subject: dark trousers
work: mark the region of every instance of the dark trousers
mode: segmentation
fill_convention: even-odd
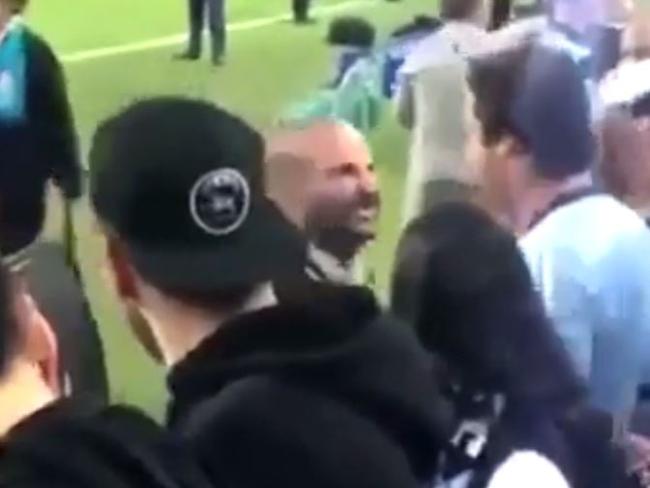
[[[307,20],[309,16],[310,0],[293,0],[293,10],[294,20],[299,22],[303,22]]]
[[[190,27],[189,47],[188,48],[189,54],[196,56],[200,55],[202,50],[202,35],[206,21],[206,16],[211,37],[212,47],[212,55],[214,59],[221,58],[225,52],[226,42],[225,9],[224,0],[188,0]]]

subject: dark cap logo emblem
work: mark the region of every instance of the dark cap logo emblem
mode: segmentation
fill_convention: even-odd
[[[194,185],[190,194],[190,210],[194,222],[206,232],[216,236],[223,236],[233,233],[243,224],[247,217],[250,209],[250,188],[248,182],[239,171],[229,168],[224,168],[209,172],[200,177]]]

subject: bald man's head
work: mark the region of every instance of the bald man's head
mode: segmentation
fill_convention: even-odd
[[[646,59],[650,59],[650,12],[639,10],[633,17],[631,21],[627,26],[624,32],[623,39],[623,57],[629,60],[634,60],[638,61]]]
[[[305,127],[283,129],[269,136],[267,145],[268,181],[271,195],[292,219],[299,215],[304,215],[304,225],[311,239],[317,239],[322,232],[348,234],[363,243],[374,237],[379,207],[377,180],[374,172],[371,153],[363,135],[347,123],[327,120],[313,122]],[[304,205],[303,211],[287,208],[292,205]]]

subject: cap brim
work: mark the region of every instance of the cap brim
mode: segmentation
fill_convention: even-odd
[[[129,245],[129,252],[136,268],[143,278],[164,290],[175,290],[205,292],[276,280],[302,269],[306,258],[306,243],[300,231],[284,217],[274,204],[267,200],[252,210],[244,226],[231,235],[221,238],[220,242],[214,241],[214,245],[210,245],[211,239],[206,239],[206,243],[199,246],[189,243],[162,250]]]

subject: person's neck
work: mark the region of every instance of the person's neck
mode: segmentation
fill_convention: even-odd
[[[650,217],[650,196],[644,192],[640,192],[637,194],[631,194],[622,199],[626,205],[636,211],[642,216],[646,218]]]
[[[10,365],[5,379],[0,382],[0,421],[0,437],[4,437],[19,423],[56,400],[56,396],[43,380],[37,366],[20,361],[16,361]]]
[[[181,361],[207,338],[216,332],[223,324],[237,315],[257,310],[277,304],[277,299],[274,294],[271,284],[264,284],[258,288],[242,307],[235,312],[231,311],[220,312],[204,310],[168,300],[160,300],[150,303],[148,307],[142,307],[141,312],[150,325],[162,353],[165,364],[169,369]]]
[[[331,231],[318,233],[313,240],[313,244],[318,248],[332,255],[344,265],[349,264],[358,254],[366,243],[367,240],[350,232],[339,232]]]
[[[517,235],[522,235],[527,232],[536,216],[546,211],[553,203],[556,199],[562,195],[585,188],[589,188],[593,183],[590,172],[586,172],[560,181],[553,181],[536,178],[523,193],[513,214],[513,226]]]

